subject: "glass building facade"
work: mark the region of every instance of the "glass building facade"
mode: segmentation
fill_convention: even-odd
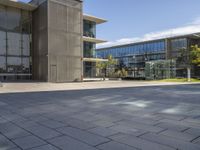
[[[96,36],[96,23],[91,21],[85,20],[83,22],[84,29],[83,32],[83,36],[95,38]]]
[[[180,54],[180,49],[187,49],[188,45],[188,41],[187,38],[182,38],[178,39],[172,39],[171,42],[171,48],[170,49],[171,53],[170,51],[171,57],[172,58],[177,58]]]
[[[24,79],[29,78],[31,78],[31,13],[28,11],[12,7],[8,7],[1,5],[0,6],[0,79],[2,80],[6,80],[20,78]]]
[[[101,58],[105,58],[109,55],[111,55],[116,58],[121,57],[132,55],[139,55],[147,53],[157,53],[164,52],[165,50],[165,42],[164,40],[162,41],[151,42],[147,43],[133,44],[121,46],[105,49],[98,50],[97,52],[97,56]]]
[[[96,23],[88,20],[84,20],[83,23],[83,36],[91,38],[96,38]],[[85,41],[83,43],[83,57],[86,58],[96,58],[95,51],[96,53],[96,43]],[[84,78],[91,78],[96,76],[96,63],[94,62],[88,62],[84,61],[83,64],[83,74]]]
[[[83,62],[83,72],[84,78],[86,78],[95,77],[96,75],[96,64],[93,62]],[[91,42],[84,42],[83,45],[83,54],[84,58],[95,58],[96,55],[95,54],[96,44]]]
[[[138,43],[125,45],[108,48],[102,49],[97,50],[96,53],[97,57],[105,59],[110,55],[111,55],[115,58],[118,59],[119,64],[118,64],[120,69],[122,67],[127,69],[129,76],[134,77],[143,78],[145,75],[144,69],[145,67],[145,63],[146,61],[157,60],[161,60],[165,59],[165,51],[166,47],[165,40],[157,40],[159,41],[154,41]]]
[[[94,58],[97,56],[95,55],[96,49],[95,51],[96,47],[96,44],[89,42],[84,42],[83,45],[84,54],[83,52],[84,58]]]
[[[182,65],[179,61],[179,59],[181,55],[181,50],[184,49],[189,52],[191,45],[200,45],[200,42],[199,37],[196,36],[191,34],[191,35],[182,36],[178,37],[172,37],[153,41],[149,41],[124,45],[105,48],[99,49],[96,52],[97,57],[102,58],[107,58],[109,54],[110,55],[111,55],[118,60],[119,64],[118,68],[124,68],[128,71],[129,77],[141,78],[145,78],[145,66],[147,62],[155,61],[170,60],[175,60],[176,62],[176,75],[179,77],[185,77],[187,76],[187,72],[185,68],[186,64]],[[195,68],[193,72],[196,72]],[[193,77],[195,74],[193,73]]]
[[[172,59],[176,59],[176,71],[177,69],[176,73],[178,77],[185,76],[185,77],[187,76],[187,72],[186,69],[183,69],[184,65],[186,65],[185,63],[181,61],[183,59],[179,57],[183,57],[181,56],[182,50],[187,49],[188,49],[189,40],[186,38],[181,38],[177,39],[171,39],[170,42],[170,50],[169,48],[170,54],[170,58]]]

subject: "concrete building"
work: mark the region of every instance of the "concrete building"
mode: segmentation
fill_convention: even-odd
[[[109,47],[99,49],[98,48],[96,53],[98,58],[103,58],[101,59],[107,58],[108,55],[112,55],[115,58],[119,60],[118,63],[119,61],[118,67],[123,67],[124,69],[125,67],[128,72],[128,77],[139,78],[145,78],[145,66],[146,62],[155,61],[157,61],[164,62],[160,60],[176,60],[176,76],[179,77],[186,77],[187,75],[187,71],[184,66],[183,66],[179,60],[180,56],[180,49],[184,49],[189,50],[192,44],[193,45],[199,45],[200,47],[200,33],[196,33],[194,34],[183,35],[177,36],[173,36],[149,41],[145,41],[128,44]],[[196,66],[192,66],[192,76],[195,77],[200,77],[200,68]]]
[[[82,0],[33,0],[29,3],[18,2],[11,0],[1,0],[0,3],[0,80],[22,80],[26,79],[50,82],[61,82],[82,81],[84,77],[92,77],[94,73],[91,68],[96,60],[94,53],[96,48],[95,43],[106,42],[96,38],[96,25],[107,21],[106,20],[92,16],[83,14],[82,4]],[[90,71],[86,70],[90,68]]]

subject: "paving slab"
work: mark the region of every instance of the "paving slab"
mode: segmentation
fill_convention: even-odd
[[[0,149],[7,149],[5,148],[9,149],[14,148],[17,146],[15,144],[8,139],[2,135],[0,133]]]
[[[140,130],[133,127],[128,126],[127,128],[127,126],[119,125],[115,125],[111,127],[109,127],[109,129],[120,132],[121,133],[129,134],[135,136],[139,136],[147,132],[146,130],[144,131],[145,130]]]
[[[7,149],[10,150],[22,150],[20,148],[16,147],[15,148]]]
[[[101,127],[97,127],[89,130],[88,131],[94,134],[100,135],[101,136],[106,137],[119,133],[119,131],[118,130],[114,130],[107,128]]]
[[[184,133],[190,134],[197,137],[200,136],[200,129],[194,128],[189,128],[189,129],[184,131]]]
[[[46,144],[47,143],[42,140],[34,136],[26,136],[28,137],[19,138],[12,141],[21,148],[24,149],[28,149],[41,146]]]
[[[129,149],[129,148],[141,150],[168,150],[180,148],[188,150],[191,149],[197,150],[195,145],[199,146],[200,126],[199,122],[200,118],[200,103],[199,99],[200,95],[200,84],[193,85],[182,85],[178,84],[170,85],[161,85],[164,83],[157,83],[154,85],[150,82],[120,81],[122,82],[100,82],[69,84],[30,83],[6,83],[0,92],[0,135],[2,135],[3,139],[0,143],[4,143],[11,148],[24,150],[33,148],[36,149],[48,149],[54,145],[53,149],[86,150],[107,149]]]
[[[98,121],[93,122],[94,124],[101,127],[106,127],[104,128],[109,127],[110,127],[116,124],[111,121],[98,120]]]
[[[164,129],[169,129],[173,131],[179,131],[177,132],[186,131],[184,130],[189,129],[189,127],[181,125],[177,125],[169,123],[160,123],[154,126],[160,127]]]
[[[152,125],[148,125],[143,123],[139,123],[134,121],[120,121],[122,122],[118,122],[117,124],[128,127],[136,129],[140,129],[140,130],[153,132],[158,133],[164,130],[164,128],[158,127]]]
[[[63,134],[67,135],[76,139],[84,142],[92,146],[96,146],[103,143],[110,141],[108,138],[104,138],[104,137],[93,134],[92,134],[89,132],[74,128],[70,127],[62,127],[64,128],[60,128],[56,130]]]
[[[45,145],[37,147],[30,149],[31,150],[60,150],[54,146],[53,146],[49,144],[48,144],[46,145]]]
[[[26,128],[26,130],[27,130],[33,134],[45,140],[48,139],[54,138],[55,137],[60,136],[62,135],[58,132],[52,129],[39,125],[34,125],[36,126],[31,126]]]
[[[4,123],[0,124],[0,132],[4,135],[10,139],[14,139],[27,136],[31,134],[30,133],[23,129],[10,122],[6,122],[8,123]]]
[[[60,122],[64,122],[63,123],[73,127],[86,130],[89,129],[96,127],[98,125],[93,124],[92,122],[88,122],[76,119],[72,118],[68,118]]]
[[[62,127],[67,126],[67,125],[58,121],[52,120],[47,120],[38,122],[40,124],[46,127],[48,127],[54,129]]]
[[[119,143],[112,141],[98,146],[97,147],[98,149],[103,150],[139,150],[133,147],[131,147],[127,145]]]
[[[175,149],[168,146],[162,145],[164,144],[160,144],[153,142],[149,142],[151,141],[145,140],[137,137],[126,135],[128,136],[124,136],[115,138],[115,141],[126,144],[135,148],[141,149],[144,150],[175,150]]]
[[[199,136],[194,135],[181,132],[174,131],[170,130],[166,130],[162,132],[159,134],[164,135],[172,138],[179,139],[184,141],[188,141],[189,142],[193,140]]]
[[[158,122],[163,123],[168,123],[173,124],[179,126],[179,125],[184,126],[186,126],[192,128],[196,128],[200,129],[200,125],[196,123],[183,121],[179,121],[168,119],[163,119]]]
[[[60,136],[62,137],[58,137],[50,140],[48,141],[57,147],[61,148],[59,149],[68,150],[97,150],[97,149],[93,147],[79,141],[74,139],[67,136]]]
[[[145,134],[140,137],[143,138],[143,139],[158,143],[159,144],[161,144],[172,147],[173,148],[183,150],[199,150],[200,148],[200,146],[197,145],[192,143],[183,141],[181,140],[177,140],[177,139],[165,136],[151,133],[147,133],[149,134]]]

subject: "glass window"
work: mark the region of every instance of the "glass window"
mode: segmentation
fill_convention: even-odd
[[[0,6],[0,29],[3,29],[3,31],[6,27],[6,10],[4,6]]]
[[[31,32],[31,19],[30,12],[16,8],[10,7],[6,7],[6,10],[4,7],[0,6],[0,57],[1,55],[0,62],[0,72],[11,73],[30,73],[31,60],[30,54],[31,48],[30,43],[31,45],[31,40],[30,36]],[[7,38],[7,43],[6,41]]]
[[[23,44],[22,55],[26,56],[30,56],[30,38],[29,34],[23,34]]]
[[[20,56],[21,54],[21,34],[19,33],[8,32],[7,34],[8,44],[8,55],[15,55]]]
[[[29,12],[27,11],[22,11],[22,12],[21,16],[22,14],[21,21],[22,25],[21,29],[22,27],[22,32],[25,33],[30,33],[31,31],[31,27],[30,20],[31,16]]]
[[[96,23],[94,22],[89,21],[85,20],[84,21],[84,26],[83,24],[84,28],[84,36],[90,37],[94,37],[92,38],[96,37]]]
[[[4,56],[0,56],[0,73],[2,73],[6,71],[6,57]]]
[[[2,31],[0,31],[0,55],[6,55],[6,32]]]
[[[20,25],[21,15],[21,10],[16,8],[10,7],[8,7],[7,10],[7,26],[6,24],[7,29],[14,31],[21,31]]]

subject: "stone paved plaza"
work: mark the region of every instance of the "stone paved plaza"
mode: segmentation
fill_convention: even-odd
[[[113,86],[102,88],[81,88],[60,90],[50,91],[35,90],[31,92],[26,92],[21,91],[5,90],[3,86],[0,91],[5,91],[0,94],[0,150],[200,150],[200,85],[196,84],[191,85],[139,86],[124,86],[123,82],[120,82],[122,86],[118,83],[118,88]],[[98,83],[88,83],[84,86],[92,84],[98,86]],[[19,83],[19,89],[22,89]]]

